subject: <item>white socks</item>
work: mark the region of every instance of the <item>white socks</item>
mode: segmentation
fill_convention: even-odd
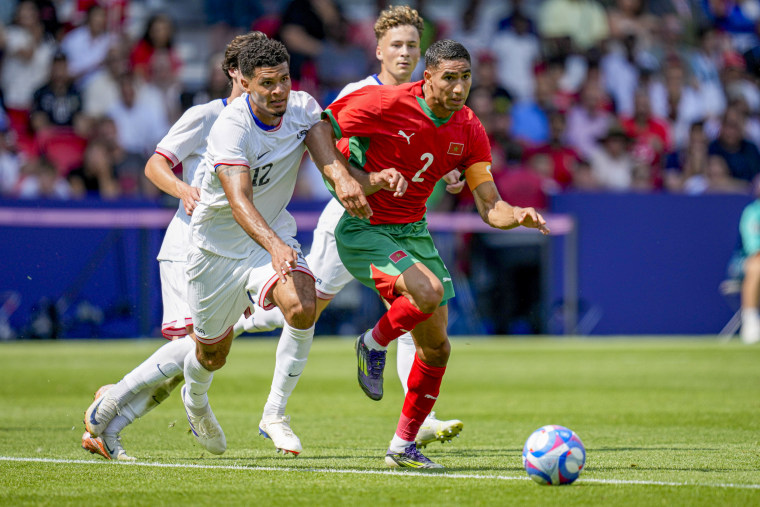
[[[742,308],[741,313],[742,323],[740,332],[741,340],[746,344],[752,344],[760,342],[760,312],[755,308]]]
[[[397,370],[405,395],[408,391],[407,384],[408,378],[417,352],[414,341],[410,333],[405,333],[396,340],[398,344],[397,353]]]
[[[388,348],[377,343],[372,335],[372,329],[364,333],[364,338],[363,340],[368,349],[373,350],[380,351],[384,351]]]
[[[208,398],[207,393],[213,378],[213,373],[203,367],[197,359],[195,352],[186,355],[184,366],[184,374],[186,383],[184,404],[186,408],[196,415],[202,415],[207,411],[208,403]]]
[[[403,452],[407,447],[414,442],[404,440],[395,434],[394,434],[393,438],[390,443],[389,447],[389,451],[395,453],[399,453]]]
[[[293,328],[285,323],[278,345],[276,353],[276,360],[273,379],[269,395],[263,413],[264,417],[271,416],[283,416],[288,399],[295,388],[305,367],[312,342],[314,333],[314,326],[304,330]]]

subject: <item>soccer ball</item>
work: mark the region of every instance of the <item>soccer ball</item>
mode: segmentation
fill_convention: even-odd
[[[576,433],[565,427],[557,425],[546,425],[533,432],[525,443],[522,456],[523,465],[530,478],[542,485],[561,485],[573,483],[580,474],[585,463],[586,453],[585,448],[581,440]]]

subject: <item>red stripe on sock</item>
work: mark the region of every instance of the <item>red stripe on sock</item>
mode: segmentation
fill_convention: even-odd
[[[409,376],[407,385],[408,389],[395,435],[407,441],[414,441],[421,425],[431,411],[439,394],[440,387],[446,368],[427,365],[415,355],[414,361]]]
[[[372,332],[372,336],[377,343],[382,346],[386,346],[391,342],[406,332],[412,330],[418,324],[430,318],[433,313],[423,313],[418,309],[405,297],[397,297],[391,305],[389,310],[384,314],[375,326]]]

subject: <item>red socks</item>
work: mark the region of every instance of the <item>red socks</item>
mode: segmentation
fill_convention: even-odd
[[[397,338],[406,332],[411,331],[418,324],[430,318],[433,313],[424,313],[417,309],[406,297],[400,296],[395,299],[388,310],[377,323],[372,332],[373,339],[381,346],[387,347],[389,343]]]
[[[432,409],[439,394],[440,387],[446,368],[431,366],[423,363],[416,354],[407,383],[408,389],[395,435],[407,441],[414,441],[421,425]]]

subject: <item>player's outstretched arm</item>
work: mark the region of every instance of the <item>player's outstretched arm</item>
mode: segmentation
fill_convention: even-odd
[[[543,217],[532,207],[524,208],[510,205],[502,200],[495,185],[492,181],[485,181],[477,186],[473,191],[476,205],[482,219],[492,227],[505,230],[520,226],[537,229],[543,234],[549,234],[549,230]]]
[[[169,159],[155,152],[149,159],[145,167],[145,174],[147,178],[161,190],[166,193],[182,200],[184,208],[187,214],[191,215],[197,204],[200,199],[200,190],[189,185],[175,175],[173,171],[173,167]]]
[[[332,185],[340,202],[351,216],[366,218],[370,217],[372,213],[361,184],[349,172],[346,159],[336,148],[331,125],[322,119],[310,129],[305,138],[305,143],[315,164]]]
[[[236,221],[250,237],[269,252],[272,258],[272,266],[282,282],[285,282],[290,271],[297,266],[297,252],[289,246],[272,230],[253,204],[250,172],[248,166],[237,166],[219,165],[216,170],[230,205],[233,217]]]

